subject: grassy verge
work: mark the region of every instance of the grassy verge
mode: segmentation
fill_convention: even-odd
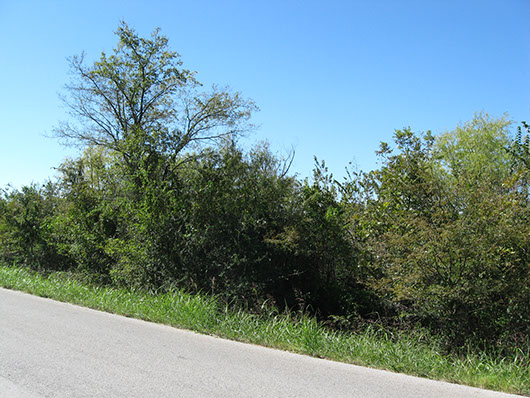
[[[164,294],[154,295],[86,284],[62,274],[52,274],[46,277],[23,268],[0,266],[0,286],[100,310],[215,335],[239,341],[253,343],[339,361],[383,369],[434,379],[501,391],[530,395],[530,362],[528,356],[522,355],[509,361],[485,355],[470,354],[465,358],[441,355],[437,349],[426,344],[419,335],[409,336],[392,336],[383,331],[371,329],[359,334],[343,333],[327,329],[311,318],[273,312],[267,317],[253,315],[242,311],[231,310],[209,296],[193,295],[180,291]]]

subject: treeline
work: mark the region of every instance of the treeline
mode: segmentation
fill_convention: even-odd
[[[84,147],[81,157],[60,164],[58,179],[45,184],[4,189],[0,198],[0,261],[44,271],[68,271],[83,275],[91,281],[159,292],[176,287],[215,294],[229,303],[257,311],[266,306],[314,313],[333,327],[353,329],[375,321],[389,328],[427,329],[443,340],[449,350],[476,348],[497,350],[509,356],[530,345],[530,219],[529,194],[530,147],[528,126],[523,124],[513,138],[509,133],[510,122],[482,114],[451,132],[435,136],[430,133],[416,134],[409,130],[396,131],[393,144],[380,144],[380,168],[370,172],[352,171],[344,181],[335,181],[323,163],[316,163],[313,179],[302,181],[289,173],[289,159],[278,159],[264,143],[246,151],[237,144],[237,137],[250,128],[249,119],[256,106],[238,93],[216,87],[204,92],[194,73],[181,68],[179,55],[167,49],[167,39],[156,30],[150,38],[141,38],[124,23],[118,29],[119,44],[110,57],[105,54],[91,66],[86,66],[82,56],[70,61],[74,77],[65,100],[74,118],[55,129],[58,137]]]

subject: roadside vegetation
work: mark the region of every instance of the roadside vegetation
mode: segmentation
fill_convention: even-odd
[[[442,354],[444,349],[425,331],[416,331],[412,333],[394,332],[375,326],[367,327],[354,333],[334,330],[323,325],[307,314],[280,312],[275,308],[264,308],[260,314],[255,314],[224,304],[214,297],[201,294],[191,294],[178,290],[156,294],[96,285],[81,281],[77,275],[54,272],[46,276],[24,268],[1,266],[0,271],[0,286],[91,308],[231,339],[349,363],[394,371],[413,375],[513,393],[530,394],[530,373],[523,354],[508,360],[492,355],[474,353],[472,349],[463,357]]]
[[[516,126],[506,117],[494,118],[483,112],[443,134],[415,133],[409,128],[395,131],[393,143],[380,143],[380,168],[371,171],[349,170],[348,177],[338,182],[322,162],[315,161],[314,177],[302,181],[289,171],[290,158],[280,159],[262,142],[249,149],[238,144],[238,138],[252,129],[251,117],[257,105],[228,88],[213,87],[206,91],[193,72],[183,69],[179,54],[169,50],[168,40],[157,31],[145,39],[122,22],[117,31],[118,47],[89,66],[83,55],[71,59],[72,78],[63,97],[72,117],[54,130],[58,139],[83,148],[80,156],[58,165],[58,179],[19,188],[5,187],[0,193],[0,285],[110,311],[298,352],[490,388],[529,394],[530,342],[530,214],[529,196],[530,144],[528,124]]]

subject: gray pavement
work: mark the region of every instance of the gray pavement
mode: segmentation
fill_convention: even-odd
[[[516,397],[512,395],[477,389],[308,357],[198,334],[169,327],[105,313],[0,288],[0,397],[70,397],[296,397],[409,398],[462,397],[491,398]]]

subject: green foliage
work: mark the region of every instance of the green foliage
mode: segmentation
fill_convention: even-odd
[[[530,127],[526,122],[522,122],[522,126],[518,126],[516,136],[509,144],[506,149],[511,156],[511,170],[513,177],[512,181],[518,183],[520,192],[526,196],[527,203],[530,196]]]
[[[315,309],[323,315],[338,315],[357,314],[359,305],[360,288],[357,284],[357,277],[355,269],[357,251],[346,232],[347,220],[338,200],[338,194],[332,178],[324,164],[316,162],[314,177],[312,183],[305,181],[297,197],[296,218],[293,224],[285,228],[274,243],[279,244],[283,250],[277,261],[288,261],[296,266],[296,270],[299,274],[294,298],[296,305],[303,309]]]
[[[76,121],[58,126],[57,135],[83,147],[82,155],[62,163],[58,182],[4,190],[0,196],[0,260],[46,270],[72,270],[90,279],[132,289],[166,293],[178,288],[215,294],[220,299],[260,312],[271,307],[314,313],[337,328],[362,328],[365,323],[381,322],[393,328],[427,328],[440,335],[450,351],[475,344],[513,357],[530,331],[529,209],[529,127],[524,122],[513,140],[508,134],[509,122],[504,118],[496,120],[481,112],[473,120],[439,136],[413,133],[410,128],[394,132],[395,149],[383,142],[379,150],[382,166],[374,171],[351,173],[348,180],[338,184],[322,162],[316,164],[313,180],[300,181],[288,173],[291,159],[278,159],[264,143],[246,151],[237,145],[237,137],[250,128],[249,118],[256,106],[226,88],[202,92],[194,74],[183,68],[178,54],[169,50],[167,39],[156,30],[150,38],[142,38],[123,22],[116,33],[120,42],[111,56],[104,53],[92,66],[86,66],[82,55],[71,60],[74,79],[68,87],[65,101]],[[302,349],[313,352],[320,343],[315,322],[306,321]]]
[[[380,170],[365,176],[364,184],[372,194],[365,203],[366,210],[363,214],[361,231],[367,236],[367,261],[371,270],[370,285],[394,305],[394,313],[411,322],[421,322],[444,336],[451,347],[458,347],[473,339],[475,344],[498,345],[506,348],[529,332],[530,302],[528,259],[529,209],[513,180],[508,179],[508,156],[504,150],[506,139],[503,120],[485,123],[482,118],[479,124],[484,130],[458,130],[434,142],[431,135],[417,136],[408,130],[396,132],[395,139],[400,153],[394,155],[385,144],[381,153],[384,162]],[[475,146],[475,156],[467,157],[463,155],[470,142]],[[483,163],[488,156],[498,165],[490,168]],[[499,153],[492,157],[492,148]],[[466,126],[478,126],[474,121]],[[445,140],[450,137],[450,147]]]
[[[52,227],[53,219],[60,202],[55,185],[49,182],[40,188],[36,185],[24,186],[20,190],[12,189],[4,190],[0,198],[0,259],[4,262],[12,262],[37,268],[54,270],[68,267],[68,261],[58,252],[56,238]]]
[[[67,94],[63,99],[73,118],[73,122],[65,122],[55,129],[55,134],[67,142],[83,146],[100,146],[118,153],[132,174],[153,162],[157,163],[162,154],[174,161],[182,151],[206,142],[235,137],[250,127],[247,122],[251,114],[256,108],[252,102],[242,98],[240,94],[214,88],[209,92],[198,92],[199,85],[192,72],[181,68],[182,63],[178,54],[169,50],[167,38],[155,30],[150,38],[142,38],[123,21],[117,31],[118,45],[111,56],[104,54],[91,66],[85,66],[84,54],[71,58],[72,82],[66,86]]]
[[[508,177],[510,170],[511,157],[505,150],[510,141],[508,130],[511,124],[505,117],[495,120],[486,113],[478,113],[471,121],[459,126],[455,130],[436,136],[435,152],[447,172],[447,177],[464,178],[471,183],[475,181],[479,183],[487,180],[494,184],[501,184]]]
[[[282,269],[272,258],[267,246],[266,237],[276,235],[288,220],[293,203],[292,198],[294,180],[281,174],[281,164],[272,155],[267,147],[257,147],[247,157],[233,145],[229,145],[219,151],[211,151],[186,169],[186,190],[192,201],[187,219],[186,235],[187,241],[184,246],[183,256],[192,284],[200,288],[235,296],[252,302],[258,298],[263,299],[265,291],[271,292],[271,286],[289,274],[288,269]]]
[[[516,137],[508,146],[508,151],[513,157],[513,161],[515,168],[530,169],[530,126],[526,122],[522,122],[522,127],[518,125]],[[522,132],[524,128],[525,133]]]
[[[121,205],[121,199],[119,193],[122,182],[116,171],[113,157],[104,150],[96,147],[91,147],[86,149],[79,159],[64,162],[59,169],[62,174],[59,184],[62,199],[61,208],[54,218],[52,226],[56,234],[61,237],[59,251],[73,260],[78,270],[100,276],[108,275],[112,262],[105,250],[108,240],[118,233],[118,210]]]

